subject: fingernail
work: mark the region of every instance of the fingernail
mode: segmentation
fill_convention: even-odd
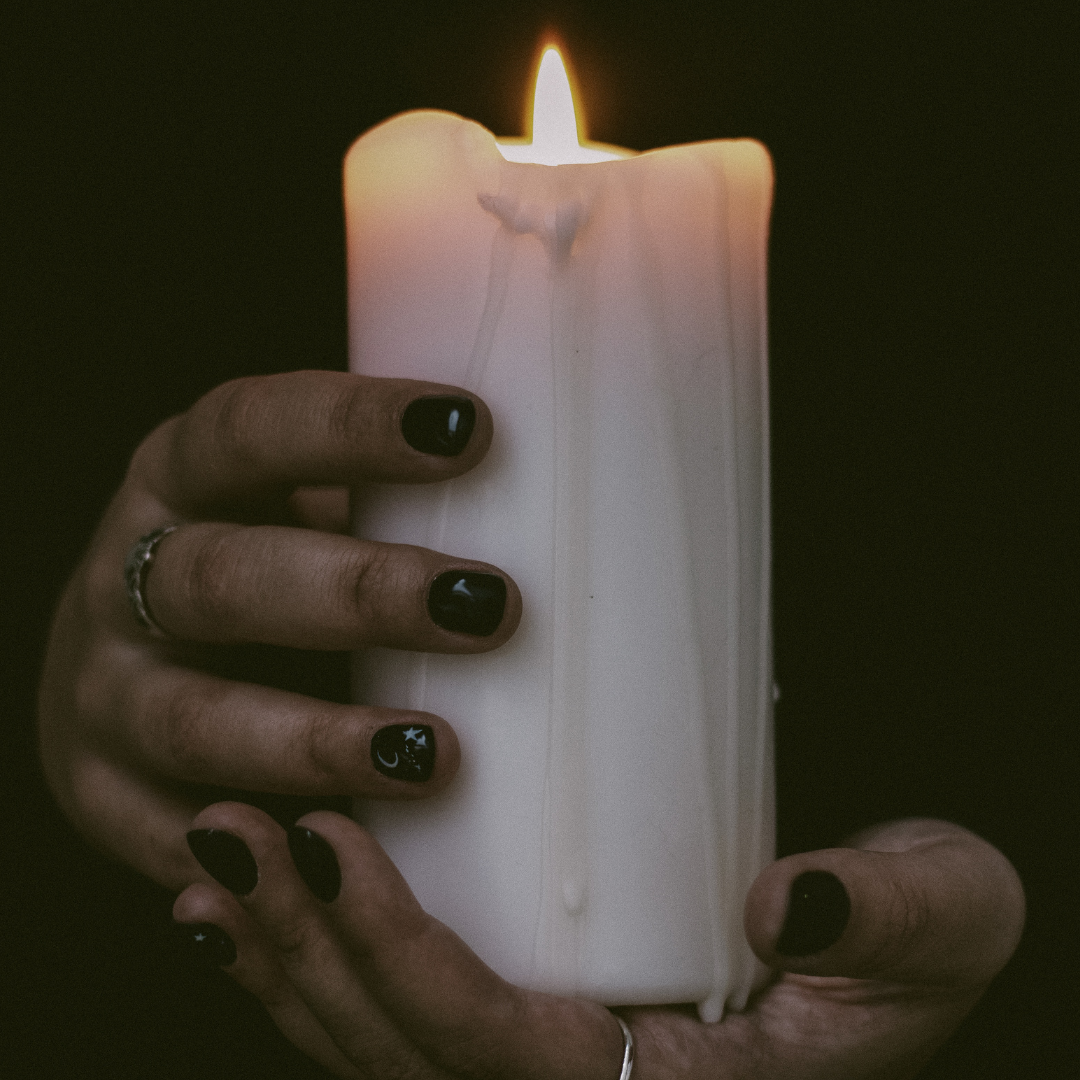
[[[473,402],[467,398],[454,396],[433,396],[416,399],[407,406],[402,417],[401,427],[404,438],[413,448],[425,453],[443,456],[457,456],[465,449],[475,426],[476,411]]]
[[[775,945],[776,952],[781,955],[796,957],[806,956],[820,952],[832,945],[841,937],[849,918],[851,907],[850,899],[842,882],[834,874],[824,871],[808,871],[799,875],[791,885],[785,922]]]
[[[506,597],[506,582],[499,576],[473,572],[450,571],[437,576],[430,587],[428,598],[428,610],[433,621],[444,629],[480,636],[490,636],[498,628],[504,612]]]
[[[295,824],[288,830],[287,839],[290,852],[296,869],[312,893],[320,900],[326,903],[333,901],[339,894],[341,886],[341,873],[334,849],[325,839],[315,832]]]
[[[195,924],[178,924],[178,935],[184,944],[185,951],[202,967],[226,967],[234,963],[237,957],[237,950],[233,939],[222,929],[211,923],[199,923]]]
[[[435,761],[435,739],[433,729],[425,725],[390,725],[377,731],[372,738],[370,751],[373,765],[383,775],[412,782],[428,781],[432,773]]]
[[[191,830],[187,835],[187,842],[193,854],[206,871],[220,883],[237,895],[246,895],[252,891],[258,882],[258,868],[254,858],[244,841],[232,834],[218,829]]]

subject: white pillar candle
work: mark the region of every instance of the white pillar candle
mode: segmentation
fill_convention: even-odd
[[[459,479],[433,486],[369,486],[357,495],[356,534],[373,540],[414,544],[495,564],[514,576],[525,610],[515,638],[490,654],[449,656],[374,650],[357,657],[355,693],[364,702],[435,712],[454,724],[462,747],[461,772],[445,792],[421,803],[361,803],[356,811],[397,864],[425,908],[452,927],[496,971],[516,984],[615,1005],[694,1001],[707,1020],[742,1005],[761,971],[745,943],[741,917],[747,887],[773,852],[773,825],[765,280],[772,169],[766,149],[752,140],[716,141],[641,153],[578,145],[576,128],[549,131],[536,119],[533,147],[498,143],[482,126],[450,114],[424,110],[395,117],[356,140],[345,160],[351,370],[460,385],[484,397],[494,417],[495,439],[483,464]]]

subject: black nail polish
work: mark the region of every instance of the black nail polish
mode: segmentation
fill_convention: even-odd
[[[215,829],[192,830],[187,835],[187,842],[192,852],[205,870],[220,883],[237,895],[246,895],[254,889],[258,881],[258,869],[254,858],[243,840],[226,831]]]
[[[415,449],[425,453],[443,456],[458,456],[465,448],[475,427],[476,411],[473,402],[467,398],[454,396],[433,396],[416,399],[407,406],[402,417],[401,428],[405,440]]]
[[[428,610],[433,621],[444,629],[480,636],[490,636],[498,628],[504,612],[506,599],[506,582],[499,576],[474,572],[450,571],[437,576],[430,587],[428,598]]]
[[[209,968],[226,967],[234,963],[237,957],[237,950],[233,939],[222,929],[211,923],[199,923],[197,924],[178,924],[177,931],[185,952],[199,965]]]
[[[822,951],[838,941],[846,926],[851,912],[850,898],[842,882],[833,874],[825,871],[808,871],[799,875],[791,885],[787,912],[784,924],[775,946],[777,954],[795,957],[808,956]]]
[[[391,725],[378,730],[373,736],[370,749],[373,765],[383,775],[412,782],[427,781],[430,777],[434,768],[436,747],[433,729],[425,725]]]
[[[333,901],[339,894],[341,886],[341,872],[333,847],[319,834],[295,824],[288,830],[287,839],[290,852],[296,869],[312,893],[320,900],[326,903]]]

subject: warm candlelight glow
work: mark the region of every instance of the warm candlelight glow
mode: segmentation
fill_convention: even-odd
[[[578,134],[584,132],[584,123],[579,121],[570,81],[561,55],[556,47],[548,46],[543,53],[535,83],[531,141],[503,140],[496,143],[504,158],[516,162],[552,165],[592,163],[617,159],[626,155],[583,142]]]
[[[497,974],[518,987],[616,1006],[695,1002],[705,1022],[742,1007],[768,976],[742,933],[743,898],[773,851],[772,703],[766,334],[766,254],[772,171],[765,147],[749,139],[701,142],[640,153],[589,141],[573,70],[544,37],[522,103],[524,138],[499,139],[475,121],[440,110],[411,111],[378,125],[354,143],[345,161],[351,371],[463,388],[482,397],[497,418],[498,441],[481,467],[445,484],[371,484],[357,503],[352,529],[366,541],[463,553],[513,574],[527,614],[515,638],[500,649],[473,656],[365,648],[353,666],[354,701],[452,719],[465,767],[440,797],[412,802],[363,800],[354,811],[392,860],[425,910],[453,930]]]

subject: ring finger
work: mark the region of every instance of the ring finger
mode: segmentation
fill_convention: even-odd
[[[159,542],[145,586],[145,601],[156,623],[175,637],[207,642],[256,642],[306,649],[343,650],[372,645],[448,653],[477,652],[495,648],[509,638],[519,622],[522,599],[510,577],[487,564],[455,559],[419,547],[373,543],[333,534],[276,526],[245,526],[222,523],[196,523],[180,527]]]

